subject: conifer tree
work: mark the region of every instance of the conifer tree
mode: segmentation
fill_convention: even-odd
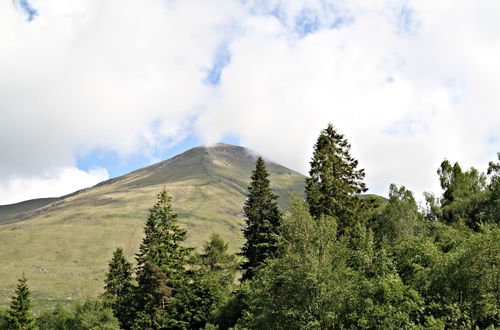
[[[368,190],[362,180],[365,174],[363,169],[357,171],[358,161],[351,157],[350,152],[350,145],[344,136],[336,131],[331,123],[322,131],[314,147],[313,157],[310,163],[311,167],[309,174],[310,177],[306,179],[306,186],[305,193],[310,212],[313,217],[318,218],[322,215],[331,216],[335,217],[339,219],[339,229],[341,230],[348,225],[362,204],[358,195]]]
[[[23,273],[23,276],[19,280],[15,292],[15,296],[13,296],[10,304],[9,315],[9,321],[11,329],[34,329],[34,321],[33,317],[30,312],[31,306],[31,301],[30,297],[31,293],[29,288],[27,284],[27,280]]]
[[[113,257],[109,264],[109,269],[105,279],[105,292],[103,296],[106,303],[112,309],[115,316],[119,321],[122,328],[126,329],[130,328],[130,322],[132,318],[131,300],[133,299],[132,295],[133,291],[132,278],[132,268],[131,263],[127,261],[123,254],[122,248],[117,248],[113,255]]]
[[[272,192],[270,187],[269,174],[266,169],[264,160],[258,156],[256,163],[256,167],[251,176],[251,183],[248,189],[247,199],[244,206],[244,212],[246,216],[246,226],[243,233],[246,240],[240,254],[248,259],[242,265],[244,272],[242,276],[242,280],[251,279],[255,271],[267,258],[271,257],[275,254],[277,246],[278,229],[281,221],[281,215],[277,203],[278,196]]]
[[[177,321],[171,318],[171,314],[167,314],[165,311],[178,292],[186,287],[188,281],[186,268],[189,255],[192,249],[183,246],[187,233],[177,225],[177,215],[172,211],[171,198],[164,189],[158,196],[158,201],[151,210],[144,229],[145,236],[141,244],[136,258],[137,262],[137,275],[138,287],[136,291],[137,304],[145,310],[138,311],[136,322],[137,327],[160,328],[171,325]]]

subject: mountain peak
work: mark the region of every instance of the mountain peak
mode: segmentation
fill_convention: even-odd
[[[122,247],[126,256],[132,259],[142,238],[144,222],[148,215],[148,209],[154,205],[157,193],[165,187],[172,197],[173,210],[178,214],[179,222],[188,232],[187,246],[201,247],[212,233],[217,233],[227,241],[234,252],[242,243],[241,227],[243,223],[243,207],[252,171],[255,167],[256,154],[244,147],[227,144],[217,144],[208,146],[198,146],[166,160],[60,198],[28,201],[11,206],[0,206],[0,241],[12,244],[12,248],[0,249],[1,271],[7,275],[0,284],[0,294],[6,287],[6,283],[14,282],[18,273],[9,271],[13,269],[23,269],[32,281],[34,289],[43,300],[66,302],[68,298],[76,299],[82,296],[97,296],[102,290],[102,282],[94,280],[104,276],[109,259],[116,247]],[[275,163],[268,162],[267,168],[271,176],[271,187],[280,197],[279,202],[284,209],[288,204],[291,191],[302,193],[304,188],[304,177],[300,174]],[[0,304],[5,303],[10,297],[0,295]],[[79,288],[70,292],[66,287]],[[40,272],[42,266],[48,273]]]

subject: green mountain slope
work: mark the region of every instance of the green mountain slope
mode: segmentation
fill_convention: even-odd
[[[245,148],[222,144],[211,147],[197,147],[167,160],[60,198],[29,201],[0,207],[0,305],[6,305],[12,294],[16,280],[24,272],[29,280],[36,306],[41,307],[60,302],[66,303],[81,298],[97,296],[101,291],[107,264],[115,248],[121,246],[132,261],[141,240],[143,225],[149,209],[156,201],[156,193],[165,187],[172,196],[174,209],[179,215],[179,223],[188,230],[188,246],[199,246],[215,231],[228,241],[232,249],[236,250],[241,242],[242,209],[250,176],[255,164],[256,156]],[[280,196],[280,206],[286,207],[291,191],[304,192],[304,176],[277,164],[268,162],[267,167],[271,175],[272,187]]]

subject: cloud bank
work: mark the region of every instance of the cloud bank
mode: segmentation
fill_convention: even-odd
[[[164,0],[126,1],[73,0],[69,1],[33,0],[25,3],[4,1],[0,3],[0,140],[0,204],[38,196],[30,191],[44,192],[43,183],[62,178],[62,173],[83,174],[76,166],[76,157],[98,148],[123,155],[156,155],[192,135],[209,144],[228,136],[236,136],[241,143],[284,165],[306,173],[313,144],[321,129],[331,122],[351,141],[353,153],[367,173],[366,180],[371,192],[385,194],[391,182],[405,185],[419,194],[425,190],[438,190],[438,181],[435,172],[443,158],[482,168],[500,149],[500,52],[500,4],[495,0],[472,3],[467,1],[320,1],[290,0],[286,1]],[[70,180],[65,193],[106,177],[105,171],[83,173],[88,181]]]

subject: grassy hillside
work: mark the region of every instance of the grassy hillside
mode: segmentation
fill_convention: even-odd
[[[231,249],[236,250],[241,242],[242,209],[249,178],[255,163],[255,155],[241,147],[221,144],[210,148],[198,147],[165,161],[104,182],[93,187],[60,198],[29,201],[0,208],[0,305],[7,305],[18,277],[24,272],[29,279],[36,308],[40,308],[60,302],[65,303],[89,296],[95,298],[101,291],[107,264],[115,248],[121,246],[131,261],[142,238],[142,228],[150,207],[155,203],[156,193],[165,187],[172,196],[174,209],[179,215],[180,224],[188,230],[188,246],[199,246],[215,231],[230,243]],[[298,173],[279,165],[268,162],[267,167],[271,174],[272,187],[280,196],[280,203],[283,208],[288,204],[288,197],[291,191],[303,192],[304,177]]]
[[[21,221],[30,217],[35,214],[33,213],[47,205],[59,200],[59,198],[41,198],[20,202],[15,204],[0,206],[0,225],[10,223]]]

